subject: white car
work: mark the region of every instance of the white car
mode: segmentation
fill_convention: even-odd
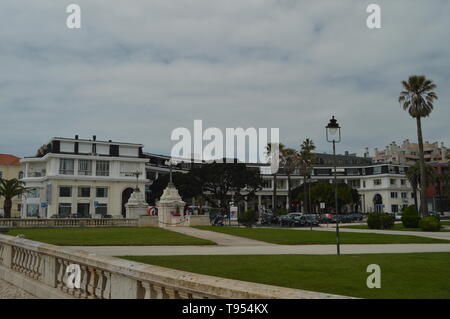
[[[396,221],[400,221],[402,216],[402,214],[400,213],[395,213],[395,219]]]

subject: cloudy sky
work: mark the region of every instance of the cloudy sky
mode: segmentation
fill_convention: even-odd
[[[307,137],[314,139],[319,151],[330,151],[324,136],[324,128],[332,114],[336,116],[343,129],[343,140],[337,150],[362,153],[365,147],[383,147],[393,141],[416,140],[415,122],[400,107],[397,100],[401,88],[400,81],[412,74],[424,74],[436,82],[439,100],[431,117],[424,121],[425,140],[450,142],[448,122],[450,118],[450,40],[450,0],[371,0],[310,1],[278,0],[145,0],[121,1],[97,0],[2,0],[0,6],[0,152],[24,156],[33,155],[38,147],[54,136],[90,138],[94,134],[100,139],[144,143],[146,151],[167,154],[175,143],[169,139],[172,130],[178,127],[193,128],[194,119],[202,119],[204,127],[279,127],[281,142],[295,148]],[[366,6],[376,2],[382,7],[382,29],[371,30],[366,27]],[[82,28],[74,31],[66,27],[66,7],[72,3],[80,4],[82,11]]]

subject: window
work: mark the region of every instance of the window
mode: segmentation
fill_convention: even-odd
[[[92,161],[88,160],[79,160],[78,175],[83,175],[87,176],[92,175]]]
[[[401,182],[402,187],[403,186],[406,185],[406,180],[402,179]]]
[[[108,188],[104,187],[97,187],[96,190],[96,197],[100,198],[104,198],[108,197]]]
[[[72,188],[67,186],[61,186],[59,189],[59,196],[62,197],[71,197],[72,195]]]
[[[24,177],[24,172],[22,171],[20,171],[18,175],[18,178],[21,179]]]
[[[74,173],[74,160],[72,159],[60,159],[60,174],[65,175],[73,175]]]
[[[39,215],[39,204],[27,204],[27,208],[26,213],[27,217],[38,217]]]
[[[78,190],[78,197],[90,197],[90,187],[79,187]]]
[[[69,217],[71,214],[71,204],[69,203],[60,203],[59,206],[59,214],[58,212],[59,217]]]
[[[98,204],[96,208],[95,209],[95,214],[101,215],[103,218],[106,214],[107,216],[107,204],[100,204],[102,203]]]
[[[3,173],[4,172],[0,171],[0,179],[3,178]]]
[[[401,195],[402,198],[405,199],[407,198],[407,193],[406,192],[402,192]]]
[[[109,176],[109,162],[107,161],[97,161],[96,164],[96,175],[99,176]]]
[[[382,172],[382,168],[381,166],[377,166],[373,168],[373,174],[381,174]]]
[[[392,213],[396,213],[400,210],[398,210],[398,205],[391,205],[391,209]]]
[[[366,188],[366,181],[363,181],[363,188]]]
[[[398,193],[396,192],[391,192],[391,198],[398,198]]]
[[[359,169],[357,168],[347,168],[346,171],[347,175],[359,175]]]
[[[270,189],[272,188],[272,180],[263,180],[263,188]]]
[[[40,189],[36,188],[29,188],[31,189],[27,189],[26,197],[29,198],[39,198],[40,196]]]
[[[376,179],[372,182],[374,182],[374,186],[378,186],[381,185],[381,179]]]
[[[396,185],[396,180],[394,179],[390,179],[390,185]]]

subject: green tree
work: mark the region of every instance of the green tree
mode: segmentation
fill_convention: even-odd
[[[311,175],[314,163],[316,162],[316,157],[313,152],[316,148],[313,141],[308,138],[303,141],[300,147],[299,158],[300,168],[302,176],[303,174],[305,188],[304,189],[303,207],[304,213],[311,209],[308,204],[308,194],[306,190],[306,184],[309,188],[309,184],[307,184],[307,180]]]
[[[26,190],[23,183],[17,179],[12,179],[8,180],[4,179],[0,179],[0,197],[4,197],[4,210],[5,218],[11,218],[12,200],[14,197],[22,195]]]
[[[423,183],[422,185],[421,181],[420,164],[418,161],[414,166],[409,167],[406,173],[406,177],[407,177],[410,183],[413,190],[415,207],[418,209],[418,205],[417,194],[418,189],[423,187]],[[425,164],[425,189],[429,185],[434,181],[436,177],[436,173],[435,169],[431,166]]]
[[[278,163],[278,167],[280,168],[284,166],[285,158],[282,156],[286,153],[285,150],[285,145],[281,143],[269,143],[266,147],[266,153],[269,160],[271,164]],[[273,212],[276,212],[276,207],[277,185],[277,179],[278,171],[277,171],[272,174],[273,176],[273,189],[272,208]],[[275,151],[276,148],[278,148],[278,151]]]
[[[433,91],[436,87],[432,80],[427,79],[425,76],[414,75],[409,77],[408,81],[401,81],[404,89],[400,94],[399,101],[405,111],[408,111],[411,116],[416,119],[417,132],[419,148],[419,160],[421,181],[420,182],[420,196],[421,200],[420,211],[423,217],[428,216],[428,207],[426,203],[426,190],[425,165],[423,145],[423,136],[422,131],[421,118],[426,117],[430,115],[434,107],[433,103],[438,98],[435,92]]]

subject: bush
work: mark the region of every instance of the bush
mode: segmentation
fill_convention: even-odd
[[[239,215],[238,220],[239,223],[242,224],[247,227],[251,227],[257,223],[258,219],[258,213],[254,210],[251,209],[244,212],[244,213]]]
[[[440,231],[441,227],[441,224],[438,218],[431,216],[432,217],[427,217],[420,220],[419,225],[420,228],[424,231]]]
[[[407,228],[418,228],[419,226],[420,219],[421,219],[415,206],[409,206],[403,210],[401,219],[404,227]]]
[[[394,225],[394,218],[393,216],[389,214],[379,213],[369,213],[367,221],[368,228],[371,229],[389,229],[393,227]]]
[[[288,214],[288,210],[284,208],[279,208],[281,209],[277,209],[276,212],[278,215],[284,215]]]

